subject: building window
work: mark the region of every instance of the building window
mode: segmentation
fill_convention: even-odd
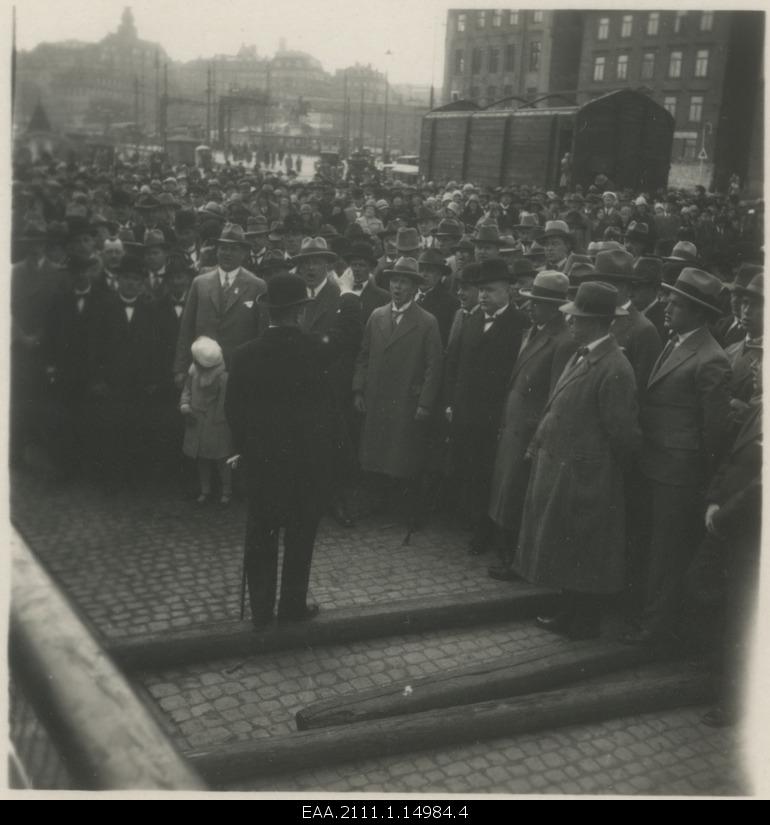
[[[708,76],[709,51],[707,48],[702,50],[698,50],[696,54],[695,69],[695,77],[700,78],[704,78]]]
[[[497,28],[501,27],[502,23],[502,18],[503,12],[501,9],[493,10],[493,14],[492,23],[493,27]]]
[[[481,69],[481,49],[477,47],[473,49],[472,53],[471,64],[471,73],[475,75],[480,73]]]
[[[700,26],[701,31],[709,32],[713,30],[714,12],[712,11],[705,11],[701,13]]]
[[[496,96],[497,92],[496,86],[491,85],[487,87],[487,101],[490,103],[496,100]]]
[[[597,40],[604,40],[608,39],[609,31],[609,18],[604,17],[599,19],[597,35]]]
[[[645,53],[642,59],[640,76],[642,80],[650,80],[654,78],[655,58],[655,53]]]
[[[503,97],[505,98],[512,97],[514,93],[512,84],[507,84],[503,86]]]
[[[482,11],[477,12],[477,27],[481,29],[481,28],[485,28],[486,22],[486,11],[482,10]]]
[[[684,33],[685,25],[685,18],[687,14],[687,11],[677,11],[675,16],[674,23],[674,33],[679,34]]]
[[[509,17],[509,24],[512,26],[519,26],[519,11],[515,10],[511,10]]]
[[[626,80],[628,75],[628,54],[622,54],[617,57],[616,74],[616,78],[619,80]]]
[[[605,61],[605,56],[597,56],[594,61],[593,76],[593,81],[604,81]]]
[[[672,149],[672,159],[688,162],[696,161],[697,139],[689,137],[685,138],[674,138]]]
[[[654,36],[658,34],[659,30],[659,23],[660,15],[658,12],[648,13],[646,32],[648,36]]]
[[[539,24],[543,22],[543,11],[533,11],[533,22]]]
[[[703,96],[692,96],[690,99],[689,113],[688,118],[690,122],[697,123],[701,122],[703,110]]]
[[[489,73],[493,74],[499,72],[499,48],[495,47],[490,47],[489,51],[488,64],[488,69]]]
[[[530,50],[529,71],[537,71],[540,69],[541,51],[541,43],[538,41],[533,41],[530,46]]]
[[[676,118],[677,100],[676,96],[666,96],[664,99],[664,108],[670,113],[672,117]]]
[[[514,44],[509,44],[505,46],[504,59],[504,71],[509,72],[513,72],[515,67],[515,48]]]
[[[466,13],[461,13],[457,15],[457,32],[464,32],[466,28]]]
[[[682,51],[671,51],[668,74],[669,78],[681,78],[682,60]]]
[[[622,19],[621,33],[621,37],[626,38],[631,37],[633,24],[633,15],[624,15]]]
[[[459,49],[455,51],[455,74],[461,75],[465,73],[465,61],[464,54],[463,50]]]

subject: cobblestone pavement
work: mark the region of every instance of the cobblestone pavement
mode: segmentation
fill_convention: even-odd
[[[12,479],[12,513],[22,533],[85,614],[107,637],[116,638],[237,618],[244,505],[240,503],[228,510],[200,509],[163,488],[150,487],[110,498],[85,482],[55,489],[27,472]],[[698,722],[702,709],[687,709],[395,757],[383,758],[240,785],[243,790],[461,793],[740,794],[748,791],[738,768],[739,743],[734,732],[709,729]],[[431,632],[315,649],[294,650],[200,664],[137,676],[171,737],[184,751],[293,732],[295,712],[310,702],[396,680],[418,678],[446,669],[553,642],[553,637],[525,622]],[[415,534],[411,547],[402,547],[402,526],[365,518],[354,532],[324,521],[314,557],[310,596],[324,609],[483,589],[504,594],[509,586],[486,578],[487,557],[471,558],[465,551],[467,533],[437,525]]]

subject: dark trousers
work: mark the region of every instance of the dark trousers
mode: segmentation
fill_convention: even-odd
[[[703,536],[704,530],[704,504],[702,492],[697,487],[681,487],[652,482],[650,488],[651,517],[649,522],[651,529],[649,547],[646,563],[646,582],[642,625],[655,635],[663,635],[675,632],[678,626],[683,604],[685,575]]]
[[[248,509],[245,539],[245,567],[253,622],[264,622],[272,617],[276,600],[279,544],[279,530],[284,527],[284,552],[278,613],[279,618],[291,618],[300,615],[305,610],[314,543],[323,508],[315,502],[297,502],[285,517],[264,512],[260,502],[250,497],[248,504]]]

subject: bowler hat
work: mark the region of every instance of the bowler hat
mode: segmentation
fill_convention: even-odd
[[[446,263],[443,255],[438,250],[432,249],[427,249],[420,254],[418,260],[418,265],[420,269],[427,267],[433,267],[439,269],[444,276],[450,272],[450,268]]]
[[[402,227],[398,229],[396,240],[396,247],[399,253],[407,253],[419,250],[419,235],[417,229],[408,227]]]
[[[456,279],[456,283],[468,286],[478,286],[481,265],[475,262],[471,262],[462,268],[458,274]]]
[[[243,228],[238,224],[228,223],[223,226],[220,236],[217,240],[217,244],[227,244],[245,246],[249,246],[249,243],[245,236]]]
[[[270,309],[282,309],[303,304],[310,300],[307,296],[307,287],[305,282],[300,276],[290,273],[277,273],[267,282],[267,292],[258,298],[259,303],[263,304]]]
[[[326,240],[320,237],[307,237],[302,240],[300,251],[290,259],[292,267],[304,259],[315,257],[319,257],[331,261],[336,260],[337,255],[328,248]]]
[[[498,227],[494,224],[483,224],[477,228],[476,235],[471,237],[471,240],[474,245],[483,244],[489,244],[499,246],[503,246],[505,242],[501,240]]]
[[[622,249],[618,250],[604,251],[597,254],[594,265],[596,272],[596,280],[614,280],[626,282],[633,280],[633,265],[634,259],[631,254]]]
[[[481,261],[478,279],[479,285],[502,281],[510,283],[514,280],[513,276],[508,267],[507,263],[503,260],[499,258],[492,258]]]
[[[662,279],[662,275],[663,265],[660,259],[649,256],[641,256],[635,263],[633,267],[633,283],[653,286],[660,286]]]
[[[662,288],[676,293],[717,315],[722,315],[723,311],[719,299],[723,286],[721,280],[715,276],[702,270],[691,267],[685,267],[680,273],[676,281],[673,285],[664,284]]]
[[[383,274],[389,278],[395,276],[401,276],[409,278],[418,284],[424,283],[424,279],[419,270],[418,262],[414,258],[402,256],[398,258],[392,268],[384,270]]]
[[[626,309],[616,307],[618,292],[612,285],[595,281],[585,281],[579,285],[575,299],[559,308],[562,313],[578,317],[610,318],[629,314]]]
[[[523,297],[533,300],[562,304],[568,301],[569,278],[565,275],[557,271],[545,270],[535,276],[532,286],[528,289],[520,289],[519,294]]]

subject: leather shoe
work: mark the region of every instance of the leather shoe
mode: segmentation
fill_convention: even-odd
[[[317,616],[320,610],[319,605],[307,605],[302,612],[280,615],[279,613],[278,620],[279,623],[285,623],[302,622],[311,620]]]
[[[521,580],[521,578],[513,569],[511,565],[495,565],[488,568],[488,576],[494,579],[504,581],[514,581]]]
[[[535,625],[540,628],[558,634],[568,634],[570,627],[572,618],[570,613],[563,612],[550,616],[538,616],[535,620]]]

